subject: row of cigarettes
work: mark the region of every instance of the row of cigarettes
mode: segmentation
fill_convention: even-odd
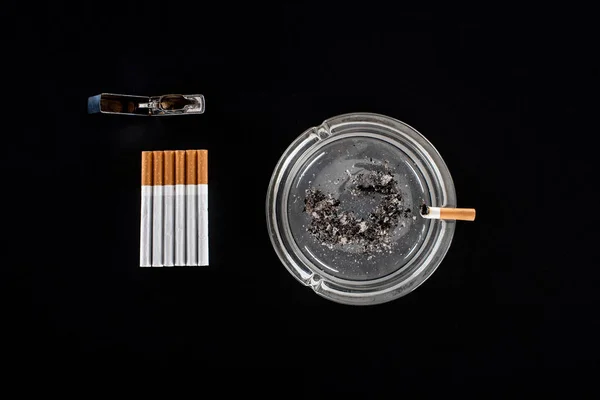
[[[208,182],[207,159],[208,155],[206,150],[186,150],[184,151],[154,151],[142,152],[142,183],[141,206],[140,267],[185,266],[208,266]]]

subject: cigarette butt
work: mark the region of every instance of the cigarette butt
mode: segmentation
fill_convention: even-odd
[[[163,213],[164,207],[164,153],[161,151],[155,151],[153,154],[153,180],[154,184],[153,189],[153,213],[152,258],[152,266],[161,267],[164,265],[163,254],[163,242],[164,238],[163,234],[164,230],[164,217]]]
[[[198,150],[198,218],[199,222],[198,227],[198,265],[203,266],[209,265],[208,227],[208,154],[207,150]]]
[[[198,195],[197,180],[198,176],[197,155],[197,150],[186,150],[186,165],[187,169],[186,174],[186,265],[190,266],[194,266],[198,265],[198,223],[197,219]]]
[[[141,166],[142,176],[141,199],[140,237],[140,267],[150,267],[152,263],[152,231],[153,209],[153,181],[152,174],[153,170],[152,159],[152,152],[142,152],[142,162]]]
[[[474,221],[476,214],[476,210],[472,208],[450,208],[430,207],[426,207],[426,212],[422,213],[423,218],[433,219],[452,220]]]

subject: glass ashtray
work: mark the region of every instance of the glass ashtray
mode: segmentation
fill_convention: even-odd
[[[456,207],[456,197],[452,178],[441,156],[426,138],[407,124],[386,116],[367,113],[353,113],[334,117],[302,133],[285,151],[274,170],[268,190],[266,207],[268,231],[275,250],[283,264],[296,279],[322,296],[336,302],[355,305],[375,304],[390,301],[409,293],[425,281],[436,269],[450,247],[456,221],[424,219],[419,212],[421,206]]]

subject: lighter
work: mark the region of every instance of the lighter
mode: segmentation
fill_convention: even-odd
[[[188,95],[171,94],[160,96],[154,96],[150,97],[107,93],[104,93],[88,98],[88,113],[91,114],[97,113],[148,116],[191,115],[189,114],[203,114],[205,110],[205,103],[204,96],[200,94]]]

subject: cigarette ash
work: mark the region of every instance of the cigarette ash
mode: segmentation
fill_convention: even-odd
[[[367,217],[361,218],[351,211],[344,210],[340,201],[330,193],[325,193],[315,188],[306,189],[305,206],[304,211],[310,216],[310,222],[307,229],[322,245],[332,248],[337,245],[358,245],[360,253],[369,254],[370,258],[376,253],[391,252],[392,244],[392,232],[399,225],[401,218],[408,218],[411,214],[410,208],[404,207],[402,196],[393,175],[387,168],[383,171],[373,171],[360,173],[353,177],[347,187],[352,197],[371,196],[376,192],[380,197],[380,202],[369,212]]]

